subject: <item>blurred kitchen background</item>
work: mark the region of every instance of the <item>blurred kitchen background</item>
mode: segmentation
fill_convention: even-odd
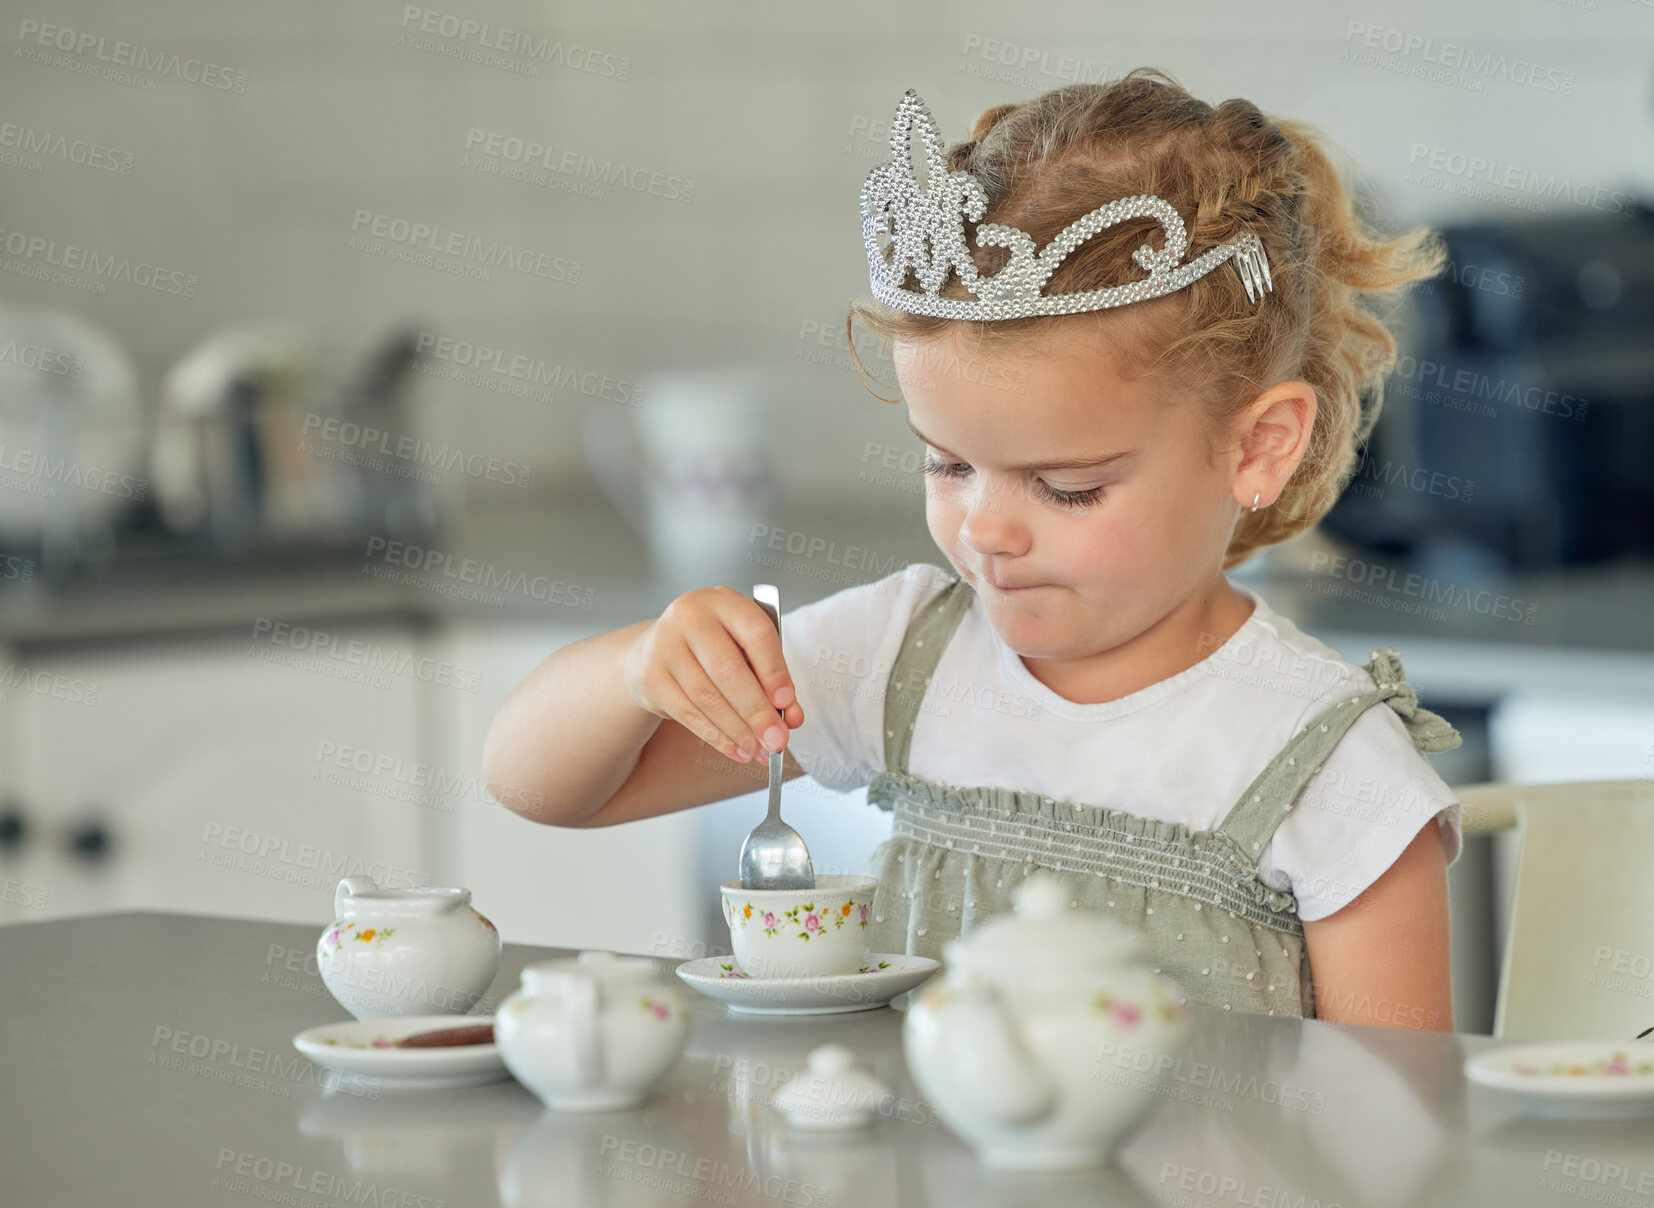
[[[1393,644],[1423,700],[1465,733],[1462,749],[1431,757],[1449,783],[1647,778],[1654,763],[1654,93],[1654,6],[1621,0],[1444,6],[967,4],[491,3],[6,3],[0,26],[0,918],[15,923],[132,907],[325,922],[339,876],[364,871],[390,884],[466,884],[508,940],[692,956],[720,950],[715,889],[763,808],[762,795],[595,833],[535,827],[487,798],[479,766],[487,722],[521,676],[560,645],[649,617],[694,585],[779,583],[785,610],[939,555],[925,531],[916,439],[855,377],[843,328],[846,301],[867,288],[856,201],[904,89],[917,88],[952,141],[989,105],[1151,64],[1210,101],[1243,94],[1268,112],[1314,122],[1351,156],[1353,177],[1391,230],[1429,221],[1447,235],[1454,262],[1394,318],[1405,346],[1367,466],[1321,529],[1235,572],[1353,661]],[[1453,873],[1458,1027],[1489,1032],[1511,854],[1503,837],[1472,839]],[[811,839],[818,869],[861,870],[889,816],[805,779],[789,785],[788,818]],[[856,349],[893,395],[889,360],[863,332]]]

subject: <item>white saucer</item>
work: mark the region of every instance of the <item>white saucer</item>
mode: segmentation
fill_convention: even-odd
[[[445,1014],[345,1021],[305,1029],[292,1039],[296,1049],[321,1066],[375,1081],[385,1087],[431,1088],[469,1086],[510,1078],[496,1044],[402,1049],[388,1044],[407,1035],[447,1027],[475,1026],[492,1021],[492,1017]]]
[[[1642,1040],[1623,1042],[1559,1042],[1504,1045],[1484,1051],[1466,1060],[1465,1076],[1476,1084],[1517,1094],[1528,1108],[1543,1114],[1594,1117],[1637,1117],[1654,1113],[1654,1041]]]
[[[939,961],[919,956],[874,953],[864,971],[849,974],[777,979],[753,979],[737,972],[731,957],[712,957],[681,963],[676,970],[678,976],[695,990],[726,1003],[732,1011],[764,1015],[820,1015],[869,1010],[887,1005],[893,998],[919,985],[940,968]]]

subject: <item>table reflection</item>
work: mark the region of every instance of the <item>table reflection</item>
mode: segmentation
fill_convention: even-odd
[[[1168,1079],[1158,1092],[1167,1102],[1122,1149],[1117,1161],[1164,1202],[1187,1205],[1226,1201],[1356,1203],[1388,1208],[1420,1202],[1425,1188],[1459,1180],[1464,1158],[1453,1138],[1464,1136],[1466,1104],[1461,1069],[1465,1054],[1455,1035],[1248,1017],[1218,1020],[1209,1014],[1192,1028],[1188,1048],[1168,1065]],[[1106,1064],[1120,1065],[1120,1055],[1111,1055]]]
[[[364,1078],[358,1092],[333,1088],[303,1109],[297,1122],[303,1135],[338,1141],[353,1172],[380,1178],[425,1179],[451,1174],[460,1164],[462,1153],[520,1133],[536,1119],[541,1104],[514,1082],[435,1090],[383,1088]]]
[[[919,1093],[902,1058],[903,1009],[894,1007],[837,1015],[785,1017],[746,1016],[705,1001],[691,1004],[694,1023],[682,1059],[646,1102],[634,1110],[585,1114],[551,1111],[513,1082],[427,1094],[387,1091],[378,1098],[338,1092],[307,1105],[300,1119],[304,1133],[337,1139],[354,1171],[405,1178],[450,1173],[479,1141],[492,1153],[500,1203],[516,1208],[543,1205],[753,1204],[874,1208],[920,1205],[977,1208],[1266,1202],[1353,1203],[1398,1208],[1464,1184],[1468,1172],[1461,1142],[1469,1129],[1463,1039],[1452,1035],[1242,1016],[1197,1009],[1186,1048],[1169,1054],[1140,1051],[1123,1041],[1096,1055],[1096,1076],[1155,1099],[1143,1125],[1102,1169],[1050,1174],[986,1171]],[[893,1091],[866,1129],[843,1132],[797,1128],[773,1105],[777,1093],[808,1064],[809,1052],[827,1042],[845,1045]],[[1503,1122],[1514,1148],[1530,1148],[1545,1139],[1539,1124]],[[1163,1068],[1164,1083],[1151,1092],[1143,1075]]]

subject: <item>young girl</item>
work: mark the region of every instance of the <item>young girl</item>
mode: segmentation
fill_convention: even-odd
[[[781,634],[743,590],[716,585],[676,598],[659,618],[574,644],[550,656],[507,701],[489,733],[484,763],[491,791],[525,815],[556,826],[605,826],[711,802],[760,787],[765,751],[785,748],[784,770],[841,790],[869,784],[869,801],[893,812],[893,835],[875,851],[874,950],[938,956],[945,942],[1012,906],[1012,892],[1035,867],[1064,878],[1074,903],[1135,927],[1190,1000],[1230,1010],[1451,1030],[1446,868],[1460,853],[1459,803],[1420,753],[1456,747],[1458,732],[1420,705],[1393,650],[1354,666],[1223,574],[1257,550],[1310,529],[1336,500],[1375,421],[1396,342],[1368,306],[1442,267],[1444,250],[1427,229],[1386,241],[1363,226],[1336,169],[1307,126],[1269,118],[1244,99],[1208,106],[1160,72],[1142,68],[1113,83],[1069,86],[983,113],[966,141],[945,150],[921,101],[910,91],[892,124],[893,162],[870,173],[861,201],[874,297],[850,308],[890,344],[911,430],[927,445],[927,524],[949,567],[916,565],[783,614]]]

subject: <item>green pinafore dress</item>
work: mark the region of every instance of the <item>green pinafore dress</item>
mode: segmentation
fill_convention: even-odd
[[[1259,855],[1309,779],[1362,711],[1383,702],[1398,713],[1418,750],[1437,751],[1458,747],[1461,736],[1444,719],[1420,706],[1393,650],[1378,651],[1367,665],[1377,688],[1339,700],[1309,721],[1264,768],[1212,831],[1000,786],[938,784],[907,772],[907,755],[926,688],[947,643],[975,596],[971,586],[958,576],[914,615],[892,668],[885,699],[885,768],[869,784],[868,801],[893,813],[892,834],[874,851],[869,872],[879,878],[868,941],[872,950],[940,958],[943,944],[1012,907],[1012,893],[1036,867],[1059,874],[1071,890],[1072,905],[1104,913],[1144,933],[1150,963],[1179,983],[1190,1002],[1260,1014],[1313,1018],[1315,1010],[1310,964],[1294,895],[1265,886],[1257,877]]]

